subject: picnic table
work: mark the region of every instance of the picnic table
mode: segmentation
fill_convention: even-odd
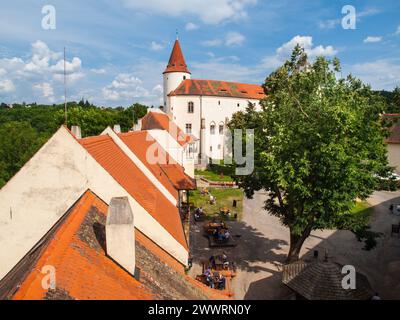
[[[209,222],[206,222],[203,227],[205,234],[208,235],[212,236],[217,230],[222,229],[226,230],[228,229],[226,225],[223,221],[217,221],[219,222],[213,221]]]
[[[222,207],[219,209],[221,214],[228,215],[230,212],[229,208],[225,207]]]

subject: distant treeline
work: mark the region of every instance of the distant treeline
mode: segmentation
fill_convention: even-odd
[[[0,103],[0,188],[18,171],[57,130],[65,121],[64,104],[56,105],[41,105],[34,103],[28,104],[24,103],[20,104],[13,104],[11,109],[6,103]],[[67,102],[68,114],[68,126],[70,129],[72,125],[79,125],[82,130],[82,136],[91,136],[100,134],[107,126],[120,125],[122,131],[127,131],[142,117],[147,113],[147,106],[139,104],[135,104],[127,108],[120,107],[116,108],[110,108],[98,107],[88,102],[83,100],[79,102]]]

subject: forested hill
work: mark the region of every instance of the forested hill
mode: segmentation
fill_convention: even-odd
[[[0,188],[16,173],[57,130],[64,122],[64,104],[60,105],[14,104],[11,109],[7,104],[1,103],[0,109]],[[100,134],[107,126],[120,125],[122,131],[128,131],[138,119],[144,116],[147,111],[147,107],[140,104],[135,104],[127,108],[107,108],[94,106],[88,102],[80,101],[79,103],[70,101],[67,105],[68,109],[68,125],[69,129],[73,125],[79,125],[82,130],[82,136],[90,136]]]

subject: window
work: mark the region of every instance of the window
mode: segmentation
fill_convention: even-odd
[[[194,113],[194,103],[192,102],[188,102],[188,113]]]
[[[186,132],[187,134],[191,134],[192,132],[192,124],[188,123],[187,125],[186,123]]]
[[[215,124],[211,124],[210,127],[210,134],[214,135],[215,133]]]
[[[221,124],[219,126],[219,134],[223,134],[224,130],[224,126],[225,125]]]
[[[240,103],[237,103],[237,107],[240,107]]]
[[[219,144],[218,147],[219,151],[221,148],[221,144]]]
[[[220,106],[221,105],[221,101],[218,101],[218,105]]]
[[[212,152],[212,146],[210,146],[210,152]]]
[[[186,76],[183,76],[183,80],[186,80]]]

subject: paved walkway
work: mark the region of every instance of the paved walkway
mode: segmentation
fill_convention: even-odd
[[[244,204],[244,212],[242,221],[230,224],[233,235],[240,235],[237,248],[225,249],[227,254],[237,262],[239,271],[232,284],[236,299],[284,299],[290,296],[290,291],[281,284],[281,277],[280,266],[284,261],[289,248],[289,234],[288,229],[282,226],[277,218],[268,214],[262,208],[266,193],[258,192],[251,200],[245,199]],[[392,215],[388,209],[391,203],[400,204],[400,192],[376,192],[368,201],[373,207],[371,222],[372,230],[384,233],[378,241],[378,246],[372,251],[363,250],[363,244],[358,242],[353,234],[348,231],[334,231],[330,230],[316,231],[306,240],[302,250],[302,255],[306,257],[311,255],[314,250],[319,250],[321,257],[327,251],[329,256],[334,260],[342,264],[353,264],[358,271],[364,273],[369,279],[373,288],[385,299],[400,299],[400,238],[390,236],[391,224],[400,222],[400,217]],[[208,259],[210,255],[222,252],[222,250],[209,250],[207,241],[202,235],[201,224],[192,228],[192,248],[195,259],[192,274],[201,273],[200,259]]]

